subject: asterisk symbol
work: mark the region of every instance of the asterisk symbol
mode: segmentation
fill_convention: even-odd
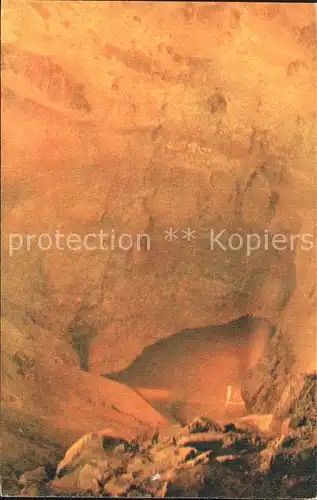
[[[188,241],[192,241],[190,240],[195,239],[195,233],[196,231],[189,228],[186,228],[188,229],[182,231],[183,234],[182,239],[186,239]]]
[[[170,242],[174,240],[174,239],[178,239],[177,234],[176,236],[177,230],[173,230],[171,227],[169,230],[166,230],[164,231],[165,235],[164,239],[170,241]]]

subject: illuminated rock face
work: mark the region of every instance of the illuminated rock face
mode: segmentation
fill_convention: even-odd
[[[296,251],[292,247],[291,234],[315,234],[315,182],[314,149],[315,125],[315,13],[310,5],[197,3],[157,4],[89,2],[6,2],[3,8],[3,180],[5,187],[3,206],[5,255],[9,252],[10,233],[21,233],[24,238],[11,240],[12,256],[4,258],[4,314],[14,316],[16,310],[55,338],[76,349],[82,367],[96,374],[123,370],[148,346],[183,329],[225,324],[248,315],[263,319],[278,330],[280,350],[292,371],[311,371],[314,363],[314,310],[315,254],[295,237]],[[65,236],[75,233],[82,239],[90,233],[122,234],[127,233],[135,240],[140,233],[149,235],[152,248],[109,249],[81,250],[52,248],[44,252],[49,237],[38,238],[42,234],[56,235],[57,229]],[[288,250],[265,249],[263,237],[286,234]],[[260,248],[246,255],[245,239],[249,233],[261,234]],[[239,231],[245,240],[240,251],[228,247],[228,237]],[[217,234],[225,229],[221,244],[211,248],[211,229]],[[178,240],[167,241],[165,230],[178,230]],[[182,230],[195,230],[195,239],[187,241]],[[37,346],[47,360],[49,345]],[[284,388],[279,382],[277,392]]]
[[[263,359],[264,350],[274,332],[268,323],[249,317],[245,317],[225,325],[185,330],[165,339],[159,341],[144,350],[142,354],[125,371],[105,375],[108,377],[131,386],[158,410],[164,415],[170,415],[175,419],[183,423],[199,414],[210,415],[217,419],[224,419],[243,414],[245,408],[240,394],[241,384],[252,366],[257,366],[258,361]]]

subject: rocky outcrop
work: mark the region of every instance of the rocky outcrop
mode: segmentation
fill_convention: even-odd
[[[244,431],[233,425],[224,427],[214,422],[198,418],[182,429],[170,429],[171,435],[156,435],[152,440],[127,442],[98,434],[89,434],[73,445],[58,466],[55,478],[51,480],[43,467],[24,474],[19,480],[23,495],[45,486],[47,492],[54,496],[65,495],[80,496],[85,495],[122,497],[182,497],[241,498],[247,496],[262,498],[293,498],[314,496],[315,486],[315,464],[316,456],[310,428],[305,425],[301,432],[293,431],[291,437],[281,435],[266,437],[261,434]]]
[[[242,251],[210,250],[209,231],[227,229],[224,244],[232,232],[298,233],[305,219],[308,233],[312,231],[311,214],[314,210],[313,138],[314,76],[313,7],[297,5],[289,9],[282,5],[271,11],[271,5],[170,5],[164,7],[164,23],[159,22],[162,13],[157,5],[97,4],[25,3],[15,17],[15,2],[6,3],[3,14],[4,70],[3,75],[5,135],[3,147],[4,181],[7,185],[4,202],[4,246],[8,250],[8,233],[53,234],[56,230],[83,235],[102,229],[107,233],[150,233],[152,251],[107,251],[81,252],[41,251],[34,238],[29,252],[25,245],[5,261],[6,295],[45,329],[59,328],[72,337],[74,329],[85,327],[89,369],[99,373],[125,368],[148,344],[185,328],[226,323],[248,314],[263,317],[275,324],[295,291],[295,264],[293,251],[275,252],[261,248],[249,257]],[[116,46],[100,20],[105,17],[113,19],[112,28],[119,37]],[[178,228],[178,242],[164,241],[164,229]],[[187,226],[196,231],[195,245],[181,238]],[[123,30],[121,12],[130,29]],[[255,42],[260,33],[265,34],[261,44]],[[151,36],[149,41],[145,26],[150,26]],[[278,44],[279,52],[268,50]],[[189,41],[198,37],[196,46]]]
[[[107,428],[107,435],[115,435],[119,433],[122,438],[131,439],[141,432],[153,432],[157,425],[162,425],[167,421],[131,389],[121,384],[78,370],[76,355],[62,338],[51,337],[51,333],[27,321],[27,318],[21,318],[15,313],[14,324],[6,320],[2,320],[2,342],[1,365],[2,381],[1,387],[2,407],[2,420],[1,424],[2,441],[1,472],[3,479],[3,488],[10,488],[16,473],[36,467],[39,462],[49,465],[59,460],[73,441],[90,431],[100,431]],[[43,350],[45,346],[45,356]]]

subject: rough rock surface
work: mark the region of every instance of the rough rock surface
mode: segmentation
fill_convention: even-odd
[[[40,325],[50,330],[84,330],[82,343],[94,336],[88,365],[98,371],[123,367],[146,345],[183,328],[225,323],[249,313],[276,322],[295,291],[295,253],[258,250],[249,259],[240,252],[210,251],[203,229],[214,228],[297,232],[304,223],[311,232],[314,191],[313,137],[314,133],[314,6],[202,4],[171,4],[166,6],[135,4],[24,2],[16,16],[16,2],[5,2],[3,14],[3,86],[5,99],[4,180],[8,186],[4,198],[5,238],[9,231],[36,234],[57,229],[78,232],[111,228],[133,234],[149,230],[155,243],[151,252],[146,252],[139,263],[130,252],[65,252],[22,249],[5,262],[6,290],[9,300],[22,308]],[[163,228],[174,226],[196,229],[198,237],[195,246],[181,240],[172,246],[161,238]],[[105,32],[102,18],[111,16],[111,28]],[[297,259],[306,258],[302,267],[307,268],[307,252],[298,251]],[[303,294],[306,282],[298,279],[297,290]],[[122,352],[111,349],[122,342]],[[278,45],[279,52],[267,50]],[[205,144],[210,150],[200,152]]]
[[[135,442],[133,451],[129,442],[123,444],[96,450],[96,446],[91,446],[93,439],[92,435],[85,436],[68,451],[63,461],[58,465],[56,477],[52,480],[38,473],[39,469],[23,475],[19,482],[24,486],[22,495],[41,483],[46,485],[46,491],[52,495],[132,497],[178,497],[245,498],[250,496],[254,498],[295,498],[313,496],[316,491],[316,441],[312,435],[312,428],[306,425],[302,426],[301,430],[292,431],[292,435],[287,438],[283,435],[266,437],[262,434],[240,430],[234,426],[229,430],[214,422],[210,424],[213,428],[217,425],[218,431],[199,431],[206,426],[206,420],[198,418],[171,437],[157,435],[155,443]],[[65,461],[69,464],[73,457],[76,449],[76,463],[72,461],[72,467],[65,468]]]
[[[3,452],[1,457],[2,475],[4,479],[3,488],[9,488],[10,483],[9,478],[17,472],[36,467],[39,461],[47,464],[56,462],[73,441],[80,438],[85,432],[94,431],[103,432],[124,439],[131,439],[141,432],[151,432],[159,425],[164,425],[165,419],[131,389],[121,384],[79,370],[75,353],[62,339],[51,335],[45,330],[31,323],[15,314],[14,324],[3,318],[2,325],[2,377],[1,392],[2,398],[1,427]]]
[[[249,411],[285,413],[288,403],[278,409],[284,393],[287,400],[287,382],[315,369],[315,252],[302,249],[298,239],[294,249],[279,251],[261,248],[247,256],[245,251],[210,250],[209,231],[226,229],[225,245],[231,232],[269,234],[315,233],[315,116],[316,24],[314,6],[259,3],[166,3],[163,8],[158,2],[61,2],[5,0],[2,6],[2,81],[4,137],[2,141],[3,219],[3,285],[2,313],[6,318],[2,360],[6,463],[23,471],[28,461],[34,468],[53,448],[60,457],[72,441],[91,431],[108,427],[123,428],[135,435],[139,426],[154,427],[163,418],[130,389],[97,375],[123,370],[149,345],[184,329],[220,325],[248,316],[264,319],[276,330],[260,366],[255,367],[244,392]],[[109,233],[150,234],[152,249],[78,251],[40,250],[36,236],[27,248],[26,235],[85,234],[102,231]],[[23,234],[23,246],[9,255],[9,233]],[[171,242],[164,239],[165,229],[178,229],[179,240]],[[196,231],[196,241],[189,242],[181,236],[188,227]],[[206,382],[207,373],[203,373],[199,382]]]

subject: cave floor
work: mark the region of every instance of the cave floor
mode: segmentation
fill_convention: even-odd
[[[239,428],[236,424],[221,424],[206,418],[199,417],[183,426],[179,424],[164,427],[150,436],[140,436],[130,441],[108,436],[105,432],[89,433],[74,444],[56,466],[41,464],[34,470],[28,471],[6,485],[7,491],[22,496],[53,496],[158,497],[256,498],[311,498],[315,496],[316,480],[316,438],[311,421],[302,425],[296,424],[295,429],[289,428],[287,435],[280,432],[273,435]]]

